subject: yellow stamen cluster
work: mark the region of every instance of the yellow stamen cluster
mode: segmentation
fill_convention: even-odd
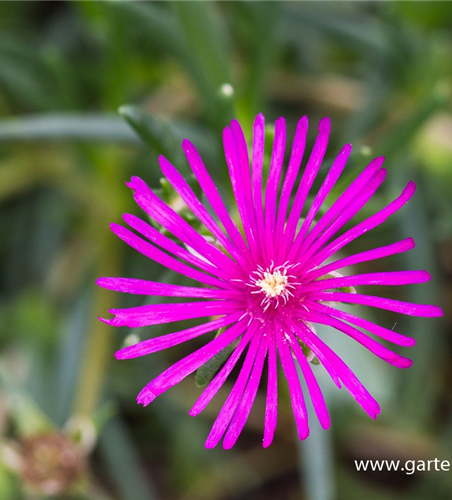
[[[260,280],[256,281],[256,285],[260,287],[263,292],[269,297],[273,298],[278,296],[282,294],[286,289],[288,281],[288,277],[277,270],[272,273],[270,272],[264,272],[264,277]]]

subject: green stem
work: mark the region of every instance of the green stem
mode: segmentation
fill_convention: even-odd
[[[94,242],[96,259],[95,274],[96,278],[103,276],[117,276],[120,272],[120,254],[121,248],[119,240],[108,230],[108,223],[120,219],[121,213],[125,211],[122,201],[123,193],[117,190],[123,186],[122,181],[124,176],[117,150],[110,149],[104,152],[99,159],[99,178],[93,182],[93,199],[96,205],[93,209],[93,214],[88,231],[90,239]],[[85,349],[74,404],[74,410],[76,414],[90,415],[95,411],[103,389],[109,362],[112,358],[114,338],[114,329],[99,320],[98,315],[105,315],[107,308],[111,308],[119,295],[96,286],[94,294],[92,322],[87,334]],[[114,200],[114,204],[107,201]]]
[[[75,400],[75,414],[81,414],[90,415],[95,411],[105,380],[108,363],[112,355],[113,333],[113,328],[101,322],[94,314],[87,339]],[[104,260],[98,267],[99,276],[116,276],[117,262],[116,253],[113,249],[116,245],[106,245],[108,238],[104,237],[100,247],[105,249],[100,253],[104,256]],[[115,299],[111,291],[96,288],[93,311],[101,311],[105,314],[105,304],[111,305]],[[104,232],[108,231],[104,225]]]
[[[307,407],[310,431],[309,438],[304,441],[298,441],[298,459],[300,474],[308,500],[331,500],[336,497],[333,466],[333,454],[331,438],[331,430],[326,432],[321,428],[314,410],[310,403]],[[305,395],[307,392],[307,388],[303,376],[299,367],[297,365],[297,370]]]

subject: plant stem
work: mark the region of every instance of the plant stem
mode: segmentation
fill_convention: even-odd
[[[325,431],[321,428],[314,410],[311,404],[307,404],[308,420],[309,418],[310,436],[304,441],[298,441],[298,461],[300,477],[303,483],[307,500],[333,500],[336,496],[334,490],[335,489],[332,452],[331,431]],[[298,373],[305,395],[308,391],[303,376],[299,367],[297,366]]]

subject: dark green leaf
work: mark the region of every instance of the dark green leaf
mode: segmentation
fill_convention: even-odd
[[[181,148],[182,138],[169,122],[145,112],[138,107],[126,105],[119,108],[119,112],[127,121],[138,134],[145,144],[151,148],[157,154],[162,154],[170,160],[178,169],[186,170],[184,156]]]
[[[31,115],[7,119],[0,121],[0,142],[27,140],[78,139],[92,141],[107,141],[137,144],[139,142],[136,136],[121,119],[112,115],[73,113],[68,114],[50,113],[49,114]]]
[[[211,123],[216,124],[219,128],[223,128],[225,124],[234,114],[233,103],[233,94],[222,96],[223,85],[230,83],[229,67],[228,62],[229,57],[221,17],[217,11],[218,7],[214,2],[172,2],[171,5],[177,17],[181,31],[183,35],[186,49],[184,60],[189,71],[198,87],[199,93]]]
[[[229,345],[208,361],[198,369],[195,375],[195,382],[198,387],[203,387],[207,385],[213,378],[223,364],[229,357],[238,345],[239,339]],[[221,328],[218,332],[216,336],[220,335],[224,332],[225,328]]]

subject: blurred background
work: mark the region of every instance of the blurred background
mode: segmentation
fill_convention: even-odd
[[[322,500],[345,499],[452,499],[451,472],[356,472],[354,459],[452,460],[451,371],[452,351],[450,318],[452,258],[452,3],[446,2],[0,2],[0,499],[172,500],[293,499]],[[270,147],[275,118],[285,115],[291,139],[297,119],[306,113],[310,121],[309,146],[313,143],[319,118],[330,115],[333,129],[323,173],[343,144],[352,141],[354,150],[338,192],[375,156],[386,154],[387,180],[360,217],[382,208],[413,178],[418,185],[416,196],[398,215],[345,249],[347,254],[413,236],[418,244],[414,251],[360,267],[367,270],[426,269],[434,276],[429,284],[380,290],[386,296],[443,306],[446,317],[438,319],[405,318],[387,312],[358,310],[359,314],[418,339],[416,348],[398,350],[415,361],[411,370],[397,370],[333,331],[319,331],[351,366],[381,404],[382,414],[376,422],[369,419],[346,392],[336,391],[319,366],[315,368],[332,414],[332,428],[324,433],[312,418],[310,439],[298,444],[286,387],[281,383],[278,429],[272,448],[262,450],[264,391],[260,392],[243,434],[233,451],[204,450],[203,443],[232,381],[202,415],[192,420],[187,413],[200,392],[192,376],[144,409],[136,405],[135,396],[148,381],[203,341],[131,361],[115,361],[113,352],[127,343],[173,331],[171,325],[133,330],[112,328],[97,321],[113,306],[138,305],[142,299],[113,293],[94,286],[98,276],[126,276],[168,281],[176,277],[131,250],[112,235],[107,225],[128,211],[140,215],[124,182],[138,174],[156,189],[161,188],[157,156],[162,153],[188,176],[180,145],[185,136],[197,146],[224,196],[231,197],[221,145],[221,129],[236,116],[249,136],[254,116],[261,111],[266,115]]]

